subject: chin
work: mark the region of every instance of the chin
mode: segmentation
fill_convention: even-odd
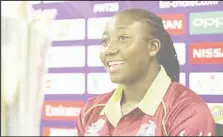
[[[113,83],[120,84],[124,84],[125,82],[124,83],[125,79],[125,78],[119,75],[119,76],[110,75],[110,79]]]

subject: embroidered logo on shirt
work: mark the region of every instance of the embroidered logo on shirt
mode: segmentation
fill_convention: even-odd
[[[141,125],[139,130],[137,134],[137,136],[155,136],[156,125],[155,122],[150,120],[149,123],[150,124],[143,124]]]
[[[105,120],[101,119],[100,118],[97,122],[90,124],[92,125],[88,127],[85,133],[85,136],[99,136],[98,132],[99,132],[104,125],[105,124]]]

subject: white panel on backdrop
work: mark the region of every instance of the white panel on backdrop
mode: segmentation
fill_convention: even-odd
[[[189,86],[193,91],[200,95],[223,95],[223,72],[216,72],[210,73],[212,72],[207,72],[201,73],[203,72],[199,72],[195,73],[190,73],[189,76],[189,82],[190,80]]]
[[[47,87],[45,94],[84,94],[85,92],[85,74],[83,73],[54,73],[50,73],[49,75],[48,73],[46,85]]]
[[[185,73],[180,73],[180,77],[179,82],[180,83],[185,86],[186,82],[186,80]]]
[[[87,51],[87,56],[88,54],[87,58],[87,62],[88,66],[93,67],[99,67],[103,66],[103,65],[100,59],[100,53],[101,45],[91,45],[93,46],[88,46]]]
[[[84,40],[85,38],[85,19],[81,19],[83,18],[79,19],[72,19],[60,20],[56,20],[53,22],[53,26],[52,39],[55,41],[73,40]]]
[[[186,62],[186,47],[185,43],[174,43],[174,47],[176,51],[178,59],[180,65],[184,65]]]
[[[102,34],[103,32],[107,22],[110,18],[111,17],[102,17],[100,18],[89,18],[88,21],[87,25],[88,35],[88,39],[100,39],[102,38]]]
[[[83,46],[65,46],[61,47],[50,47],[48,51],[47,60],[47,67],[50,68],[55,68],[72,67],[84,67],[85,65],[85,47]]]
[[[102,94],[110,92],[114,89],[116,88],[117,84],[112,83],[109,77],[109,74],[107,73],[88,73],[87,78],[87,88],[88,88],[87,90],[89,94]]]
[[[208,103],[208,107],[210,108],[212,115],[213,116],[216,123],[223,124],[223,103]]]

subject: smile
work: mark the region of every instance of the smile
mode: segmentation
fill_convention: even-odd
[[[109,72],[113,72],[119,70],[121,67],[123,63],[124,65],[124,61],[110,61],[106,64],[108,64],[108,70]]]

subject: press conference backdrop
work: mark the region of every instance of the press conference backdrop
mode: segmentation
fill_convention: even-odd
[[[54,29],[52,33],[53,41],[53,45],[49,50],[47,65],[49,71],[47,85],[47,89],[45,92],[45,101],[43,111],[41,130],[41,134],[45,136],[60,135],[74,135],[74,129],[76,120],[82,106],[84,105],[88,98],[111,91],[116,85],[111,83],[107,74],[102,66],[99,57],[99,53],[101,41],[100,38],[106,22],[113,14],[119,11],[130,7],[147,9],[159,15],[163,20],[165,28],[172,36],[180,64],[180,82],[193,90],[203,98],[208,104],[216,122],[223,124],[223,1],[148,1],[139,2],[135,1],[126,1],[102,2],[90,1],[77,2],[61,1],[48,1],[38,2],[33,1],[35,9],[50,10],[50,9],[57,10],[58,13],[53,24]]]

